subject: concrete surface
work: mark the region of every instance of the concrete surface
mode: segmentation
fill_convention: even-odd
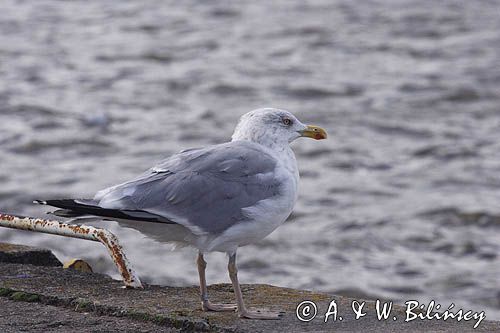
[[[367,315],[358,320],[354,320],[350,298],[264,285],[243,285],[243,292],[249,307],[257,306],[286,311],[284,318],[278,321],[262,321],[239,319],[235,313],[202,312],[198,303],[198,287],[164,287],[147,284],[144,290],[124,289],[121,282],[100,274],[86,273],[55,267],[47,267],[18,264],[0,263],[0,330],[8,332],[25,331],[70,331],[74,328],[84,332],[167,331],[268,332],[322,332],[326,331],[345,332],[500,332],[500,322],[483,321],[476,330],[471,329],[475,321],[466,322],[429,320],[417,320],[404,324],[404,307],[395,306],[391,316],[396,316],[398,320],[377,321],[373,302],[367,302],[365,308]],[[296,306],[305,299],[318,303],[318,313],[324,314],[331,300],[335,300],[343,320],[325,323],[320,315],[310,322],[300,322],[295,315]],[[222,302],[233,301],[232,287],[228,283],[209,286],[209,292],[212,300]]]
[[[74,309],[54,306],[38,303],[17,302],[13,301],[6,297],[0,297],[0,332],[6,333],[15,332],[38,332],[42,333],[51,332],[59,332],[63,333],[72,332],[79,332],[83,333],[92,332],[116,332],[118,331],[127,333],[156,332],[176,332],[179,330],[173,328],[163,327],[150,322],[133,321],[127,318],[104,315],[100,316],[90,312],[75,312]]]
[[[25,264],[29,264],[41,266],[62,266],[62,264],[57,258],[50,250],[39,248],[21,245],[5,243],[0,243],[0,262],[13,263]]]

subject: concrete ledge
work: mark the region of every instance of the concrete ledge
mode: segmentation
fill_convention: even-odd
[[[395,306],[392,313],[397,316],[398,320],[377,321],[373,302],[367,302],[365,308],[367,315],[356,321],[350,307],[352,299],[338,296],[263,285],[243,285],[243,292],[249,307],[257,306],[286,311],[285,317],[278,321],[262,321],[239,319],[235,313],[201,312],[197,287],[163,287],[152,285],[146,285],[144,290],[124,289],[121,283],[101,274],[85,273],[53,267],[0,263],[0,297],[12,304],[18,300],[29,306],[34,303],[51,307],[65,313],[69,310],[87,313],[92,316],[104,316],[103,318],[116,318],[134,325],[144,322],[144,328],[155,325],[162,330],[167,329],[175,331],[256,332],[323,332],[327,331],[348,332],[500,332],[500,322],[483,321],[476,331],[472,329],[473,321],[466,322],[429,320],[418,320],[404,324],[404,307]],[[337,302],[342,321],[324,323],[324,317],[319,316],[310,322],[300,322],[295,315],[296,306],[305,299],[316,302],[319,313],[325,314],[331,299]],[[210,297],[213,301],[226,302],[233,300],[232,288],[227,283],[209,286]],[[80,325],[82,330],[86,329],[84,320]],[[116,331],[125,331],[117,325]]]
[[[72,332],[86,333],[107,332],[135,333],[142,332],[178,332],[178,330],[166,327],[162,327],[153,323],[131,320],[121,317],[101,315],[101,316],[92,313],[75,311],[73,309],[57,306],[53,306],[35,302],[30,303],[13,301],[6,297],[0,297],[0,307],[1,311],[0,320],[0,332],[10,333],[17,332],[63,333]]]
[[[8,263],[29,264],[39,266],[62,266],[62,264],[55,256],[50,250],[21,245],[12,244],[4,243],[0,243],[0,262]]]

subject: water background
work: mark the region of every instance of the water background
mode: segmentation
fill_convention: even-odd
[[[293,144],[301,171],[300,195],[292,219],[259,244],[239,250],[240,281],[393,299],[399,303],[412,298],[425,302],[435,299],[446,307],[452,302],[467,309],[485,310],[488,319],[500,319],[500,1],[415,1],[407,0],[363,1],[252,1],[237,3],[185,1],[1,1],[0,9],[0,211],[43,217],[47,208],[30,204],[34,198],[91,197],[95,191],[139,174],[159,160],[178,150],[228,141],[239,115],[264,105],[285,108],[295,113],[302,121],[327,128],[330,140],[320,141],[301,139]],[[145,281],[167,285],[196,285],[195,251],[188,249],[170,253],[170,247],[144,238],[138,232],[103,223],[121,238],[136,269]],[[95,270],[118,276],[102,245],[86,241],[1,229],[0,240],[50,248],[63,260],[78,257],[88,260]],[[208,283],[228,282],[225,255],[208,255]]]

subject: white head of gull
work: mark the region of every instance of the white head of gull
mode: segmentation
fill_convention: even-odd
[[[278,319],[283,313],[260,310],[250,310],[245,306],[237,276],[236,252],[239,247],[261,241],[286,220],[291,213],[296,200],[299,176],[295,156],[289,144],[299,137],[307,137],[319,140],[327,137],[326,131],[319,127],[303,125],[291,112],[272,108],[265,108],[249,112],[241,117],[230,142],[206,147],[186,150],[171,156],[132,180],[97,192],[93,199],[83,200],[67,199],[41,201],[46,204],[61,208],[56,214],[67,217],[90,215],[116,220],[123,226],[133,228],[150,237],[162,242],[171,242],[183,246],[187,245],[197,248],[199,252],[197,262],[200,281],[200,293],[202,309],[206,311],[230,311],[237,310],[240,317],[259,319]],[[235,292],[236,304],[216,304],[209,301],[205,276],[206,263],[203,254],[212,251],[226,252],[229,256],[228,271]]]

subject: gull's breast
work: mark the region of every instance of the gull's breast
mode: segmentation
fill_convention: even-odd
[[[209,244],[199,244],[199,247],[203,247],[208,251],[217,251],[226,252],[235,250],[238,247],[258,242],[270,234],[288,218],[292,211],[297,198],[297,191],[298,173],[293,173],[280,162],[275,169],[275,174],[280,183],[280,189],[278,194],[267,199],[261,200],[252,206],[243,208],[244,214],[248,219],[230,227],[219,236],[214,239],[211,239]]]

